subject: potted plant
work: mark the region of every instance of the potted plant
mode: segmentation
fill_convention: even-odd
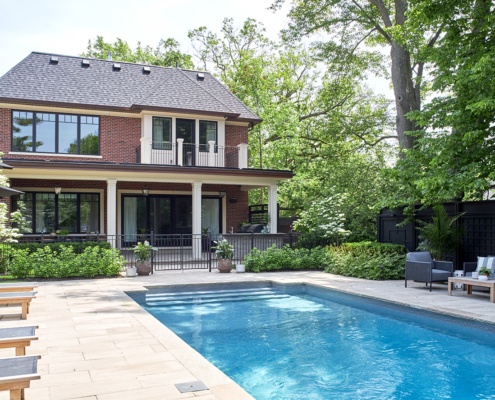
[[[143,242],[138,242],[133,248],[133,252],[136,259],[136,264],[137,274],[142,276],[143,275],[148,275],[151,271],[151,263],[150,263],[152,247],[147,240]]]
[[[434,260],[441,260],[445,252],[456,249],[460,245],[462,234],[462,230],[456,226],[456,222],[464,213],[458,215],[454,217],[450,217],[447,213],[443,205],[437,205],[433,207],[435,215],[432,223],[426,223],[420,220],[421,227],[416,228],[420,231],[419,238],[421,241],[418,250],[427,251],[431,253]]]
[[[229,273],[232,269],[232,260],[234,253],[234,249],[232,245],[228,243],[226,239],[223,239],[221,242],[215,241],[216,246],[212,247],[215,251],[218,261],[218,267],[219,272],[224,273]]]
[[[482,266],[477,272],[479,273],[478,280],[488,280],[488,278],[492,271],[491,269],[485,266]]]

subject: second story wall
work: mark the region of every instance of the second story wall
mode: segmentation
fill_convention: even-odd
[[[14,109],[8,108],[0,108],[0,150],[8,159],[33,159],[71,161],[114,162],[121,163],[136,162],[139,150],[142,145],[142,137],[146,135],[151,141],[152,131],[152,119],[154,115],[148,113],[141,115],[103,115],[108,113],[91,110],[76,110],[56,109],[44,107],[24,106],[20,105]],[[248,142],[248,124],[229,124],[217,119],[217,144],[231,149],[237,155],[236,145]],[[82,141],[78,140],[79,150],[68,149],[70,141],[64,138],[62,134],[62,129],[66,130],[70,135],[78,125],[80,130],[89,129],[81,123],[86,118],[95,122],[92,128],[98,137],[92,148],[91,155],[84,154]],[[199,121],[215,119],[196,116],[190,116],[191,120],[195,120],[196,142],[199,141]],[[176,136],[175,123],[176,119],[173,115],[167,114],[173,124],[172,137],[175,142]],[[12,129],[17,130],[15,134],[16,143],[12,144],[13,136]],[[36,128],[36,140],[31,139]],[[68,126],[72,123],[67,120],[72,120],[73,128]],[[24,122],[23,117],[28,117]],[[30,123],[25,122],[30,119]],[[33,152],[33,142],[35,147]]]
[[[225,129],[226,139],[225,146],[236,146],[242,143],[248,143],[248,127],[244,125],[245,126],[239,125],[226,125]]]
[[[141,126],[141,118],[132,118],[109,116],[101,116],[101,122],[100,153],[103,161],[124,162],[136,162],[136,149],[140,146]]]

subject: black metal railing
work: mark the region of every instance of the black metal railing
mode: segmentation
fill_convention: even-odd
[[[292,233],[284,234],[260,234],[254,233],[232,234],[178,234],[160,235],[152,233],[150,234],[131,234],[111,235],[99,234],[83,235],[73,234],[61,237],[56,237],[52,235],[26,235],[20,238],[19,242],[56,243],[61,243],[69,245],[84,242],[91,242],[100,243],[107,242],[113,247],[119,250],[125,261],[125,266],[135,266],[136,262],[133,249],[138,242],[148,242],[153,248],[151,254],[152,271],[203,269],[213,270],[217,268],[217,260],[214,247],[218,241],[225,239],[234,247],[233,263],[242,263],[246,255],[255,248],[264,251],[273,246],[281,248],[285,245],[294,246],[297,240],[297,235]],[[0,244],[0,258],[3,253],[6,244]]]

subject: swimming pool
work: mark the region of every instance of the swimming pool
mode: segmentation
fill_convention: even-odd
[[[211,362],[228,375],[258,400],[269,399],[495,399],[495,326],[449,317],[380,301],[345,294],[311,285],[282,285],[267,283],[225,285],[188,285],[163,289],[153,289],[146,293],[129,293],[137,302]]]

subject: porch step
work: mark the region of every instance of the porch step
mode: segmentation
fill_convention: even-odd
[[[222,290],[191,292],[169,293],[155,293],[146,295],[146,305],[150,307],[165,306],[174,306],[192,304],[199,304],[216,303],[220,301],[241,301],[252,300],[288,298],[290,296],[268,288],[256,288],[254,289]]]

